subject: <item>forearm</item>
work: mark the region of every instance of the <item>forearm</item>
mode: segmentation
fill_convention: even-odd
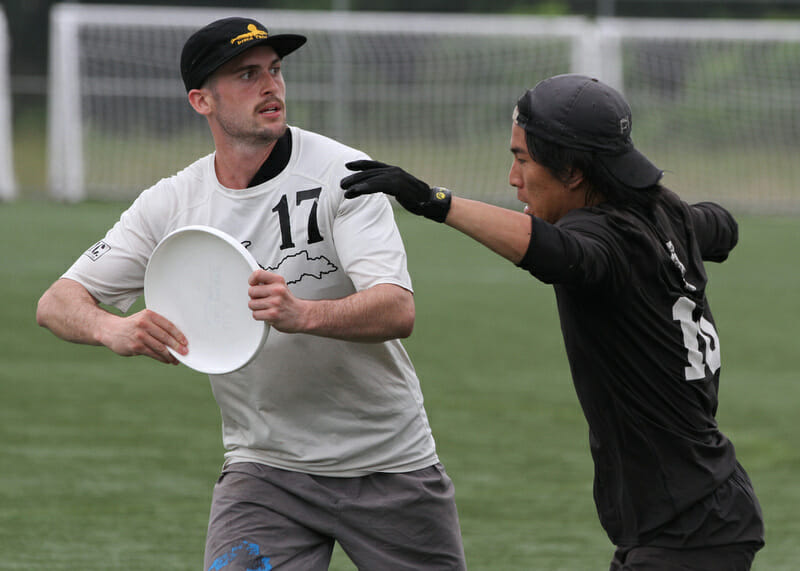
[[[81,284],[72,280],[62,278],[55,282],[42,296],[38,303],[36,317],[38,325],[48,329],[54,334],[60,338],[71,342],[92,345],[102,345],[100,333],[105,322],[119,317],[112,314],[101,308],[96,301]]]
[[[407,337],[412,332],[415,315],[413,296],[411,292],[395,284],[380,284],[339,299],[308,300],[295,297],[287,287],[284,279],[279,275],[262,270],[257,270],[250,276],[249,305],[255,319],[265,321],[277,330],[286,333],[303,333],[351,341],[368,342],[382,342],[390,339]]]
[[[345,197],[351,199],[361,195],[382,192],[395,197],[402,206],[411,212],[448,225],[471,237],[505,258],[517,264],[523,259],[529,247],[531,238],[531,218],[526,214],[481,202],[450,195],[449,191],[432,187],[399,168],[374,161],[354,161],[346,165],[348,169],[358,171],[342,180],[341,185],[345,192]]]
[[[389,284],[381,284],[340,299],[307,301],[306,333],[357,342],[381,342],[392,339],[408,337],[412,333],[415,316],[415,309],[412,293],[398,286]]]
[[[152,311],[145,309],[131,316],[124,317],[109,312],[102,308],[91,294],[80,283],[67,279],[59,279],[42,295],[37,308],[37,321],[39,325],[47,328],[60,338],[71,342],[92,345],[102,345],[122,356],[145,355],[165,363],[178,364],[177,359],[167,350],[168,346],[184,355],[188,352],[186,338],[170,321]]]
[[[529,247],[531,236],[531,219],[527,214],[468,199],[452,196],[451,205],[445,223],[469,236],[503,257],[516,264],[522,260]]]

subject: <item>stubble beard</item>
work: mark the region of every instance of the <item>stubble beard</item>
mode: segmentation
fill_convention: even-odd
[[[256,146],[272,144],[285,134],[288,127],[286,119],[284,115],[280,123],[273,123],[266,125],[259,124],[257,119],[246,120],[233,115],[229,115],[223,111],[217,117],[217,122],[225,134],[232,140],[247,145],[254,145]]]
[[[224,131],[230,138],[243,144],[258,146],[271,144],[281,138],[285,133],[288,127],[285,118],[280,124],[257,127],[250,127],[232,124],[224,121],[220,121],[220,125]]]

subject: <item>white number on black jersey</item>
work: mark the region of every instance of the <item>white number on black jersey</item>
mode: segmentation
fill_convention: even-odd
[[[721,362],[720,357],[719,338],[713,324],[701,315],[697,321],[692,317],[696,304],[686,297],[680,297],[673,306],[673,319],[679,321],[683,335],[684,345],[688,354],[688,366],[685,367],[684,372],[686,381],[692,381],[706,378],[706,365],[714,373],[719,369]],[[700,351],[700,339],[703,339],[704,351]]]

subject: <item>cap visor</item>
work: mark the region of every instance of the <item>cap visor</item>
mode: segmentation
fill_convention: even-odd
[[[263,45],[272,47],[280,59],[301,47],[308,40],[305,36],[293,34],[281,34],[247,42],[227,51],[221,56],[212,57],[206,62],[192,70],[188,76],[183,79],[187,91],[201,87],[206,80],[221,67],[251,48]]]
[[[281,58],[291,53],[299,48],[306,43],[307,39],[305,36],[294,34],[283,34],[279,35],[271,36],[259,42],[259,44],[271,46]]]
[[[609,172],[616,180],[627,186],[638,189],[648,188],[658,183],[663,175],[663,171],[657,167],[644,155],[634,148],[620,155],[603,155],[598,157]]]

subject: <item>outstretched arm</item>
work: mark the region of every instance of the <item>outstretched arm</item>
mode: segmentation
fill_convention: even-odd
[[[347,167],[358,172],[343,179],[341,183],[346,198],[381,192],[394,196],[401,205],[411,212],[448,225],[471,237],[505,258],[517,264],[523,259],[531,239],[531,220],[529,215],[481,202],[452,196],[449,190],[431,186],[397,167],[374,161],[363,160],[347,163]]]
[[[450,209],[444,223],[469,236],[503,257],[518,265],[525,255],[531,240],[531,219],[528,215],[482,202],[458,197],[452,197]]]
[[[327,300],[307,300],[298,298],[291,294],[282,276],[263,270],[257,270],[250,276],[249,305],[255,319],[265,321],[278,330],[287,333],[305,333],[350,341],[371,342],[381,342],[391,339],[408,337],[412,331],[415,318],[415,307],[412,293],[398,285],[390,284],[380,284],[339,299]]]
[[[165,363],[178,364],[177,360],[167,349],[167,345],[182,354],[187,354],[187,342],[185,336],[168,320],[155,312],[146,309],[129,316],[118,316],[103,309],[92,295],[80,284],[73,280],[63,278],[58,280],[43,294],[38,304],[36,318],[39,325],[47,328],[57,336],[71,342],[92,345],[103,345],[122,356],[145,355]]]

